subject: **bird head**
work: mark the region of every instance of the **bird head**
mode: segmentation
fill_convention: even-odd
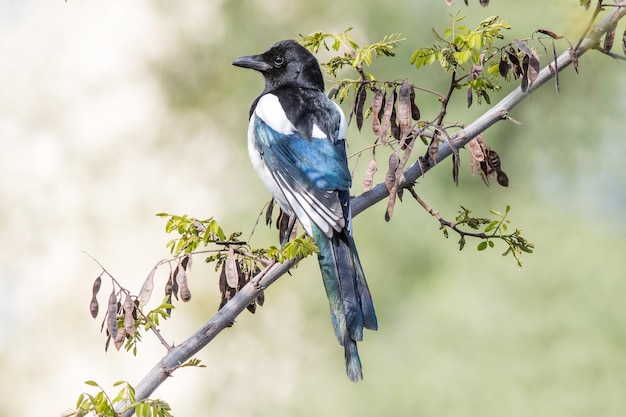
[[[265,79],[265,91],[268,92],[284,86],[292,85],[324,91],[324,85],[322,73],[317,60],[308,50],[293,40],[285,40],[275,43],[265,52],[261,54],[245,56],[235,59],[232,64],[240,67],[253,69],[262,73]]]

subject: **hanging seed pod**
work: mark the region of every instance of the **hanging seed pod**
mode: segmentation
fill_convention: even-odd
[[[357,127],[360,132],[363,124],[364,114],[364,106],[366,99],[367,95],[367,91],[366,84],[364,83],[359,86],[356,93],[354,111],[356,118]]]
[[[127,293],[123,304],[124,316],[124,326],[125,332],[131,336],[135,336],[135,321],[133,317],[133,313],[135,308],[135,305],[129,294]]]
[[[373,156],[368,164],[362,183],[364,193],[365,192],[371,190],[373,186],[373,178],[377,169],[377,165],[374,157]]]
[[[107,320],[107,330],[113,339],[115,339],[118,333],[117,314],[118,309],[116,293],[113,289],[109,297],[107,312],[108,315]]]
[[[176,281],[179,287],[180,297],[183,302],[188,302],[191,298],[191,293],[189,289],[188,284],[187,275],[184,269],[179,265],[176,272]]]
[[[389,133],[391,128],[391,121],[395,108],[396,92],[395,94],[395,88],[392,92],[391,96],[385,103],[383,113],[383,117],[381,121],[381,142],[387,145]]]
[[[399,90],[397,109],[397,116],[400,133],[399,135],[401,139],[405,138],[411,128],[411,106],[410,93],[411,89],[408,84],[408,80],[405,78]]]
[[[97,295],[100,289],[102,280],[100,275],[95,280],[92,287],[92,298],[90,302],[90,306],[89,307],[91,316],[95,319],[97,317],[99,310],[99,305],[97,299]]]
[[[411,113],[412,119],[415,121],[419,121],[421,117],[420,111],[415,101],[416,100],[416,96],[414,86],[411,85],[410,90]]]
[[[156,269],[156,265],[150,272],[147,277],[143,284],[138,296],[140,308],[142,308],[149,302],[152,292],[154,288],[154,277],[157,267]]]
[[[376,137],[380,137],[382,132],[381,128],[380,113],[383,106],[384,99],[382,91],[376,88],[374,98],[372,104],[372,128],[373,132]]]

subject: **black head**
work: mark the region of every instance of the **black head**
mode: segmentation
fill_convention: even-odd
[[[315,57],[305,48],[293,40],[284,40],[276,43],[265,52],[258,55],[244,56],[234,60],[232,64],[240,67],[253,69],[262,73],[265,79],[266,84],[265,91],[271,91],[283,86],[292,85],[324,91],[324,86],[323,77],[318,63]]]

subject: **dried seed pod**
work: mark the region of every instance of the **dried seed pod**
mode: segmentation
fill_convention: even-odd
[[[511,64],[513,70],[514,78],[516,79],[522,76],[523,72],[520,61],[512,47],[506,50],[507,55]]]
[[[408,80],[404,79],[400,88],[399,91],[397,107],[397,116],[400,133],[399,135],[401,139],[405,138],[411,127],[411,106],[410,93],[411,89],[408,84]]]
[[[509,65],[508,63],[505,59],[501,59],[499,63],[498,68],[499,72],[502,77],[506,77],[508,73],[509,69]]]
[[[99,310],[99,305],[97,299],[97,295],[101,287],[101,283],[102,281],[101,276],[98,276],[94,281],[93,285],[92,286],[92,299],[91,299],[89,308],[91,314],[94,319],[97,317]]]
[[[98,293],[101,287],[101,283],[102,281],[101,276],[98,276],[94,281],[92,288],[92,295],[95,297]]]
[[[181,259],[180,264],[183,268],[186,271],[190,269],[191,269],[193,261],[192,257],[188,254],[187,254]]]
[[[458,179],[459,175],[460,159],[458,153],[453,153],[452,156],[452,170],[453,180],[456,186],[458,187]]]
[[[416,96],[414,86],[411,85],[410,92],[411,112],[411,116],[414,121],[419,121],[421,117],[420,111],[415,101],[416,100]]]
[[[265,222],[267,226],[271,225],[272,221],[273,210],[274,206],[274,199],[272,198],[268,204],[265,214]]]
[[[147,277],[143,284],[138,296],[139,302],[139,308],[143,308],[149,301],[154,287],[154,277],[157,267],[156,269],[156,265],[150,272]]]
[[[529,81],[529,87],[532,87],[539,74],[540,68],[540,62],[536,50],[533,50],[531,55],[529,57],[528,77]]]
[[[610,52],[613,46],[615,37],[616,29],[616,24],[613,24],[610,29],[606,32],[603,46],[603,50],[607,53]]]
[[[357,127],[360,132],[363,124],[364,114],[363,115],[365,100],[366,102],[367,92],[366,84],[364,83],[358,87],[356,94],[355,101],[354,112],[356,116]]]
[[[109,298],[107,312],[108,315],[107,320],[107,330],[113,339],[115,339],[118,333],[117,315],[118,307],[117,297],[114,289],[110,294]]]
[[[372,131],[376,137],[381,137],[381,128],[380,113],[384,102],[383,98],[383,94],[380,89],[376,89],[374,97],[372,104]]]
[[[381,142],[386,145],[389,134],[391,127],[391,121],[395,108],[396,94],[395,89],[392,92],[391,96],[385,103],[383,113],[383,117],[381,121]]]
[[[387,172],[385,176],[385,184],[389,192],[391,193],[395,185],[396,181],[396,173],[400,160],[400,159],[395,152],[390,155],[389,159],[388,168]]]
[[[529,85],[528,71],[529,67],[530,60],[529,55],[524,55],[523,59],[522,60],[522,72],[521,83],[521,87],[522,93],[526,91]]]
[[[180,293],[181,300],[184,302],[188,302],[191,298],[191,293],[188,286],[187,275],[184,269],[179,265],[176,272],[176,281],[178,285]]]
[[[374,176],[377,169],[376,159],[373,156],[372,158],[368,164],[362,183],[364,192],[367,191],[371,190],[373,185],[373,176]]]
[[[225,261],[226,273],[226,277],[228,285],[232,288],[238,288],[238,280],[239,280],[237,272],[236,261],[233,248],[229,247],[228,253],[227,257]]]
[[[90,302],[90,307],[89,305],[90,312],[92,316],[95,319],[97,317],[99,310],[99,305],[96,297],[94,296],[93,296]]]
[[[113,339],[115,348],[119,351],[122,346],[123,346],[125,338],[125,328],[121,328]]]
[[[125,299],[123,304],[124,316],[124,324],[125,332],[131,336],[135,336],[135,321],[133,317],[133,313],[135,308],[135,305],[129,294],[126,294]]]
[[[550,36],[553,39],[557,40],[563,38],[563,36],[558,35],[555,33],[549,30],[543,29],[538,29],[537,32]]]

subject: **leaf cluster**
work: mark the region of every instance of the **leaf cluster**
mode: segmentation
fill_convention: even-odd
[[[519,267],[522,268],[521,253],[532,253],[535,245],[521,235],[521,230],[517,227],[513,232],[509,233],[509,228],[510,220],[508,216],[511,207],[507,205],[504,213],[492,209],[490,212],[496,218],[484,218],[471,216],[471,211],[462,206],[453,224],[446,224],[442,223],[442,228],[446,237],[448,236],[446,228],[450,227],[461,234],[459,241],[459,249],[461,250],[465,247],[466,241],[466,236],[480,237],[481,241],[477,246],[477,250],[482,251],[486,249],[495,247],[495,240],[503,240],[507,245],[506,251],[502,253],[502,257],[511,253]],[[477,233],[461,231],[464,226],[474,230],[480,230],[482,227],[482,232]]]
[[[138,417],[170,417],[172,416],[169,404],[162,400],[156,399],[144,399],[136,401],[134,387],[124,380],[113,383],[113,387],[122,386],[118,394],[114,398],[109,397],[101,386],[94,381],[88,380],[84,384],[100,389],[95,395],[88,393],[81,393],[78,398],[76,404],[75,409],[63,413],[61,417],[82,417],[90,415],[100,417],[120,417],[125,411],[133,409]]]
[[[395,33],[385,36],[379,41],[368,45],[360,46],[350,34],[351,28],[349,28],[338,34],[329,33],[321,31],[304,36],[300,35],[301,38],[300,43],[305,47],[317,54],[322,47],[327,51],[339,52],[343,50],[343,54],[335,56],[321,64],[331,76],[336,77],[338,71],[346,67],[351,67],[359,72],[362,79],[373,79],[373,75],[364,73],[363,68],[371,66],[375,58],[382,56],[391,57],[395,56],[395,50],[400,42],[404,40],[399,34]]]
[[[166,233],[177,232],[180,236],[169,241],[166,245],[174,256],[183,253],[190,253],[196,250],[200,245],[206,246],[210,243],[220,243],[229,240],[235,240],[241,234],[234,234],[227,238],[223,230],[218,223],[212,218],[200,220],[184,215],[176,215],[165,213],[158,213],[157,216],[168,219],[165,226]]]

